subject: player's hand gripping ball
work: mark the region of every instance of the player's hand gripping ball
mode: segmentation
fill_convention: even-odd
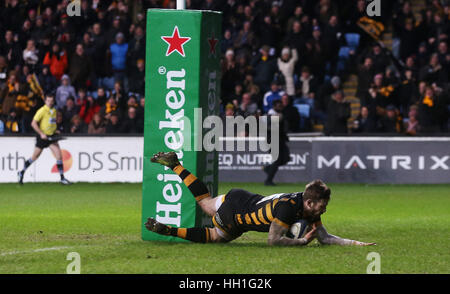
[[[286,234],[286,235],[288,238],[297,239],[303,238],[308,231],[309,224],[308,222],[304,220],[299,220],[301,221],[296,222],[290,226],[289,230]]]

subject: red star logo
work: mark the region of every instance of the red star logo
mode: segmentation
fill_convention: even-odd
[[[179,31],[177,26],[175,26],[172,36],[161,36],[161,39],[165,41],[169,46],[166,52],[166,56],[168,56],[174,52],[176,51],[183,57],[185,57],[185,54],[183,45],[191,39],[190,37],[180,37]]]
[[[216,52],[216,44],[218,43],[218,39],[215,39],[214,34],[213,32],[211,38],[208,39],[209,44],[210,48],[209,53],[211,54],[215,54]]]

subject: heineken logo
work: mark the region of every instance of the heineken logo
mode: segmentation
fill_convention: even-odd
[[[185,57],[184,44],[191,40],[191,38],[189,37],[181,37],[177,26],[175,26],[171,36],[161,36],[161,39],[168,44],[168,47],[166,52],[166,56],[170,56],[172,53],[177,52],[183,57]]]
[[[216,45],[218,42],[218,38],[217,40],[214,36],[214,31],[211,36],[208,40],[209,46],[210,46],[209,53],[211,55],[215,55],[216,51]]]

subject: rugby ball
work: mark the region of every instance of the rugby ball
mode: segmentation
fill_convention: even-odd
[[[309,223],[305,220],[299,220],[290,226],[289,230],[286,234],[286,237],[294,239],[298,239],[303,237],[307,232],[308,231],[307,229],[309,225]]]

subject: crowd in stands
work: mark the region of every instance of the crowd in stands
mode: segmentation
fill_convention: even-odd
[[[222,62],[221,115],[225,116],[280,115],[288,132],[308,132],[313,130],[313,125],[323,125],[325,134],[371,133],[402,134],[440,133],[449,131],[450,18],[449,3],[445,0],[427,1],[426,9],[417,17],[413,14],[411,2],[382,0],[382,15],[368,20],[393,30],[392,53],[376,40],[381,36],[371,36],[358,25],[358,21],[367,16],[365,0],[287,0],[279,1],[257,0],[186,0],[186,8],[223,11],[223,33],[220,47],[223,55]],[[30,124],[35,112],[43,103],[42,97],[46,93],[54,93],[56,100],[58,130],[62,133],[106,134],[143,132],[145,99],[151,104],[151,97],[145,97],[145,61],[146,9],[151,8],[175,8],[175,1],[163,0],[81,0],[81,16],[68,16],[66,8],[69,0],[0,0],[0,133],[33,133]],[[356,96],[361,106],[359,116],[350,124],[351,110],[343,85],[351,75],[357,75]]]

